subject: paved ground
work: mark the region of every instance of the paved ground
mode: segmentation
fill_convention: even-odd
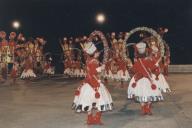
[[[169,78],[169,82],[173,91],[170,95],[165,95],[165,101],[163,102],[154,104],[153,112],[153,116],[141,116],[139,104],[133,102],[126,99],[126,89],[118,89],[113,87],[111,83],[109,86],[109,89],[112,94],[115,106],[114,111],[110,112],[104,114],[103,118],[104,124],[103,126],[89,126],[85,125],[86,114],[76,114],[71,108],[71,104],[73,100],[73,94],[74,90],[78,85],[79,80],[69,80],[58,78],[59,79],[44,80],[37,82],[37,81],[29,83],[20,80],[17,85],[11,86],[10,85],[9,81],[5,84],[0,83],[0,128],[192,128],[192,74],[172,74]]]

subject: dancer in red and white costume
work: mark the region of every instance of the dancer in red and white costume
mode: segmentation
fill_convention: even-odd
[[[117,70],[117,79],[121,81],[121,86],[123,87],[124,86],[123,82],[126,81],[128,81],[130,78],[130,76],[127,68],[128,62],[120,56],[117,58],[117,63],[116,61],[118,69]]]
[[[51,65],[52,59],[50,56],[47,62],[45,62],[44,69],[44,73],[48,75],[54,75],[55,71],[54,73],[54,69]]]
[[[25,79],[35,78],[36,76],[36,75],[33,70],[33,60],[31,56],[28,56],[26,60],[25,61],[24,68],[25,68],[20,77],[20,78]]]
[[[15,32],[11,32],[9,37],[10,41],[9,39],[9,45],[10,51],[13,56],[15,48],[16,47],[16,43],[15,39],[16,37],[16,33]]]
[[[89,125],[93,124],[95,125],[100,124],[98,125],[102,124],[101,120],[101,116],[102,112],[112,110],[112,99],[110,94],[107,89],[101,81],[98,76],[99,72],[101,72],[104,68],[104,66],[99,66],[99,62],[98,60],[99,54],[95,46],[92,42],[88,42],[90,43],[87,43],[85,48],[84,49],[85,52],[89,55],[86,62],[86,72],[87,74],[85,79],[83,83],[78,88],[75,93],[75,96],[72,107],[77,112],[86,112],[88,113],[87,124]],[[94,116],[93,113],[96,112],[96,113]]]
[[[152,77],[152,71],[156,71],[157,67],[156,60],[154,60],[148,57],[147,58],[145,54],[146,48],[146,44],[142,42],[141,42],[136,45],[137,50],[139,54],[138,55],[136,59],[135,57],[135,62],[132,69],[134,73],[134,75],[131,80],[129,84],[128,91],[128,99],[134,99],[141,104],[142,112],[142,114],[146,115],[146,114],[150,115],[152,114],[151,110],[151,106],[152,102],[162,101],[163,99],[163,97],[160,90],[156,84],[155,86],[155,83]]]
[[[114,60],[110,59],[105,63],[105,78],[108,79],[115,79],[113,77],[111,65],[112,65],[112,61]]]
[[[69,75],[70,77],[71,70],[72,60],[70,58],[66,58],[68,59],[65,59],[64,64],[65,70],[64,68],[64,73],[65,75]]]
[[[85,76],[84,73],[83,69],[81,67],[81,63],[80,59],[79,59],[75,61],[74,75],[74,76],[78,78],[80,77],[84,77]]]

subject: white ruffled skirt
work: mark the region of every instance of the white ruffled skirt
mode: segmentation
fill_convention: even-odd
[[[32,69],[28,69],[27,71],[24,70],[21,75],[20,77],[21,79],[30,78],[35,78],[36,76],[36,75],[33,71]]]
[[[145,78],[142,78],[136,82],[136,87],[132,87],[132,84],[135,83],[135,80],[133,76],[129,84],[127,94],[128,92],[128,99],[133,99],[137,101],[138,102],[145,102],[162,101],[163,99],[163,97],[161,91],[158,87],[159,86],[155,85],[157,86],[155,90],[154,91],[151,87],[151,83],[148,78],[143,77]]]
[[[158,80],[155,79],[156,77],[153,73],[152,77],[154,81],[154,82],[162,92],[166,93],[167,92],[171,92],[171,90],[168,83],[165,78],[163,74],[159,74],[158,78],[160,79]]]
[[[80,89],[80,92],[79,96],[75,96],[72,107],[76,112],[87,112],[92,110],[93,109],[97,109],[99,111],[107,111],[112,110],[113,104],[113,102],[110,94],[105,86],[101,83],[100,82],[100,86],[98,90],[98,91],[100,95],[100,98],[95,98],[95,91],[88,83],[84,83]]]
[[[52,75],[56,72],[54,72],[54,68],[49,68],[43,72],[46,74],[48,74]]]
[[[74,72],[74,76],[79,77],[80,77],[80,69],[75,69]]]

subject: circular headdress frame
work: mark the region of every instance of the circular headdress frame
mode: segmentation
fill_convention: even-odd
[[[103,33],[100,31],[96,31],[92,32],[89,36],[89,40],[90,38],[92,40],[95,36],[99,36],[99,37],[103,43],[104,48],[104,52],[103,63],[107,62],[108,58],[108,52],[109,48],[107,40]]]
[[[125,44],[124,45],[126,46],[126,43],[128,39],[129,39],[131,35],[139,31],[145,31],[151,34],[156,38],[157,38],[157,43],[160,48],[161,56],[163,57],[165,52],[164,49],[164,42],[162,38],[154,29],[146,27],[138,27],[136,28],[135,28],[128,32],[125,37],[124,42]],[[124,58],[127,58],[127,56],[125,52],[124,54]]]

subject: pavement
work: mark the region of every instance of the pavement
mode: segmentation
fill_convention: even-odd
[[[171,87],[172,91],[170,94],[164,94],[165,101],[156,103],[153,106],[153,116],[142,116],[140,113],[140,105],[133,101],[127,100],[127,88],[115,88],[120,83],[116,82],[109,82],[109,85],[107,85],[114,101],[114,111],[104,113],[102,118],[104,125],[100,126],[86,126],[86,113],[79,114],[70,109],[73,101],[74,93],[75,88],[80,84],[80,80],[62,78],[62,77],[47,79],[39,79],[31,82],[27,82],[22,80],[18,80],[16,85],[13,85],[8,81],[4,83],[0,83],[0,128],[192,128],[192,74],[170,74],[168,81]]]

